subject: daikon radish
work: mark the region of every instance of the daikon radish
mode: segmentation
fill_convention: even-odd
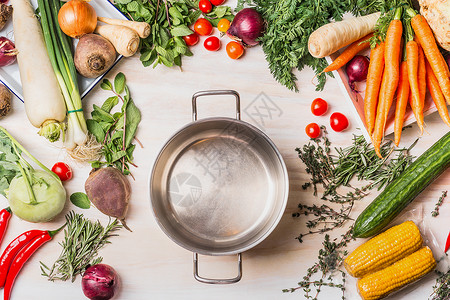
[[[13,7],[13,21],[15,44],[18,53],[17,58],[22,86],[26,113],[28,118],[32,125],[40,129],[39,134],[44,136],[51,141],[58,140],[63,127],[62,123],[66,117],[66,109],[64,100],[49,58],[46,48],[41,27],[32,7],[29,0],[10,0]]]
[[[145,22],[141,22],[125,20],[107,18],[105,17],[97,17],[98,21],[111,25],[119,25],[127,27],[136,31],[141,38],[147,38],[150,34],[150,29],[151,29],[149,24]]]
[[[139,35],[133,30],[127,27],[118,25],[98,25],[94,31],[110,41],[113,45],[118,53],[126,57],[130,57],[136,53],[138,49],[140,40]]]
[[[372,14],[360,17],[343,20],[344,21],[335,22],[324,25],[313,32],[309,37],[308,46],[309,51],[312,56],[318,58],[322,58],[329,55],[374,31],[375,24],[380,16],[380,12]]]

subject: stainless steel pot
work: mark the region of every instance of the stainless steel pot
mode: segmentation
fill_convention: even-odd
[[[262,241],[271,233],[282,217],[288,199],[288,176],[285,164],[281,155],[276,147],[266,134],[250,124],[240,120],[240,98],[237,92],[230,90],[197,92],[192,98],[193,122],[182,128],[168,140],[158,155],[150,177],[150,196],[154,215],[161,229],[177,244],[194,253],[194,276],[198,281],[208,283],[233,283],[239,281],[242,275],[242,260],[241,253],[253,247]],[[206,255],[238,255],[238,276],[230,279],[212,279],[201,277],[198,273],[198,253]],[[197,120],[197,98],[208,95],[233,95],[236,100],[236,119],[219,117]]]

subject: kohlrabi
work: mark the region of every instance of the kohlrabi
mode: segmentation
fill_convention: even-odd
[[[35,158],[14,139],[4,128],[0,126],[0,193],[7,197],[12,212],[20,218],[30,222],[44,222],[49,221],[55,217],[63,210],[66,199],[66,192],[58,176],[46,167]],[[24,154],[43,170],[35,170],[27,160],[23,157]]]

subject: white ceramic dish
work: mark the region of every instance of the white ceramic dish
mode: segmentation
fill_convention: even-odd
[[[11,65],[6,67],[0,68],[0,81],[14,94],[23,102],[23,94],[19,71],[17,63]],[[107,0],[94,0],[89,2],[94,8],[98,16],[120,19],[127,19],[112,3]],[[114,66],[123,57],[122,55],[118,55],[112,67],[102,75],[96,78],[85,78],[81,76],[78,76],[78,80],[80,89],[81,97],[84,98],[94,87]],[[1,36],[5,36],[13,41],[14,41],[13,27],[12,20],[10,20],[0,33]],[[32,5],[36,8],[37,6],[37,0],[31,0]],[[75,46],[78,40],[74,40],[74,44]]]

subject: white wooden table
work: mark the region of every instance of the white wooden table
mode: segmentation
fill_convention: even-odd
[[[279,84],[272,78],[260,47],[249,49],[239,61],[233,61],[227,57],[224,46],[228,39],[224,37],[222,48],[217,52],[208,52],[201,43],[192,48],[195,56],[183,59],[183,70],[159,66],[155,69],[142,67],[138,55],[122,60],[107,77],[111,79],[119,71],[125,74],[134,100],[143,114],[137,135],[145,147],[134,150],[135,162],[139,167],[133,170],[136,181],[132,182],[132,196],[127,221],[133,232],[121,230],[119,237],[112,238],[112,243],[101,250],[104,262],[114,267],[121,276],[121,289],[116,299],[138,300],[157,299],[304,299],[302,290],[289,294],[283,294],[281,289],[295,287],[315,260],[324,236],[307,236],[301,245],[294,237],[305,230],[305,218],[291,218],[299,202],[320,204],[321,200],[313,196],[311,190],[303,191],[301,185],[309,178],[294,149],[308,142],[304,127],[311,122],[327,125],[332,112],[339,111],[347,115],[351,124],[345,132],[337,133],[330,130],[329,137],[334,146],[349,146],[353,134],[359,134],[354,117],[344,102],[341,92],[335,79],[329,79],[324,92],[316,92],[311,82],[314,73],[309,69],[297,74],[300,93],[294,93]],[[208,285],[197,282],[192,275],[192,254],[174,243],[160,230],[153,216],[149,200],[148,179],[154,160],[165,141],[182,126],[191,121],[191,95],[197,91],[211,89],[233,89],[241,94],[242,119],[258,127],[271,137],[280,150],[286,162],[290,179],[290,193],[287,208],[281,221],[273,233],[259,245],[243,254],[243,279],[234,285]],[[52,265],[62,249],[58,243],[64,236],[59,233],[53,241],[41,248],[26,265],[17,278],[11,299],[84,299],[79,276],[75,282],[49,282],[40,274],[39,260]],[[51,144],[37,134],[26,118],[23,104],[14,98],[12,112],[0,122],[7,129],[44,164],[51,167],[56,161],[66,161],[74,168],[74,178],[64,184],[68,194],[84,190],[84,183],[90,170],[89,165],[78,164],[70,160],[63,150]],[[424,207],[424,212],[439,243],[443,248],[450,224],[450,203],[444,203],[438,218],[431,218],[431,212],[442,191],[450,188],[450,172],[446,171],[415,200],[407,209]],[[68,200],[64,213],[50,223],[34,224],[12,217],[0,251],[16,236],[30,228],[55,229],[63,223],[65,213],[73,209],[106,224],[108,219],[94,208],[83,210],[76,208]],[[236,257],[208,257],[200,256],[200,274],[215,277],[235,276],[236,271]],[[425,118],[427,131],[412,152],[418,156],[449,130],[441,121],[437,113]],[[211,116],[234,116],[234,101],[218,97],[199,100],[199,118]],[[396,295],[392,299],[426,299],[431,294],[434,276],[417,283],[414,288]],[[93,104],[101,104],[110,94],[97,86],[83,102],[88,117]],[[311,100],[319,96],[328,101],[330,108],[324,117],[314,117],[310,111]],[[410,145],[417,137],[418,129],[415,125],[403,133],[402,146]],[[356,217],[378,193],[374,191],[355,207],[352,216]],[[347,299],[358,299],[354,279],[347,277]],[[341,299],[340,290],[324,288],[320,299]],[[270,116],[264,108],[264,99],[270,104],[275,103],[278,109]],[[1,197],[0,207],[7,207],[7,200]],[[330,233],[337,238],[343,230]],[[351,249],[363,241],[351,243]],[[257,107],[263,116],[255,115]]]

